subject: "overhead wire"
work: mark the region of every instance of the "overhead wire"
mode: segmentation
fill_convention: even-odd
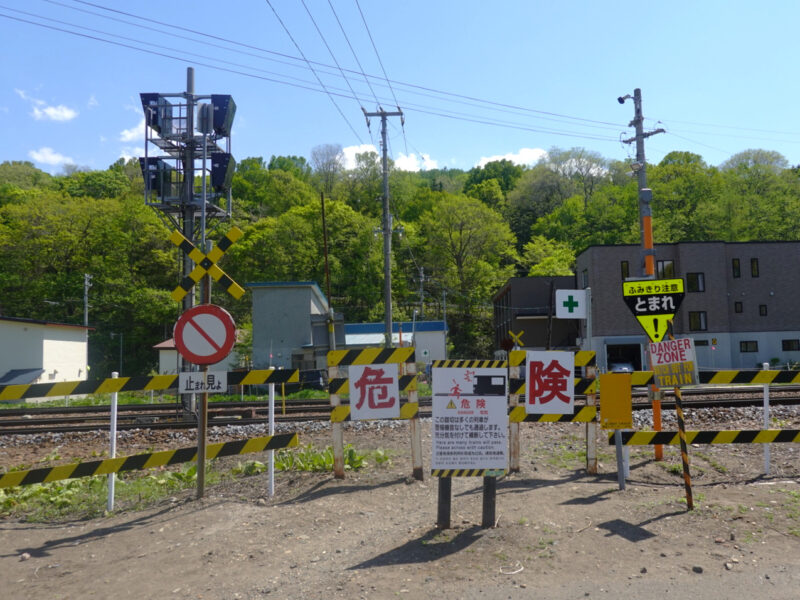
[[[312,70],[322,90],[315,87],[311,82],[285,74],[180,50],[146,42],[150,46],[218,62],[275,76],[276,78],[258,76],[250,73],[209,64],[105,39],[6,15],[0,15],[21,22],[171,59],[276,83],[344,98],[350,98],[363,103],[363,97],[348,84],[350,94],[332,92],[321,81],[312,65],[333,70],[333,66],[261,48],[210,34],[136,15],[83,0],[71,0],[76,3],[92,7],[190,33],[270,55],[265,56],[183,36],[170,31],[169,35],[197,43],[205,44],[257,58],[277,62],[291,67]],[[536,118],[572,123],[584,127],[618,129],[620,124],[540,110],[463,95],[414,84],[390,80],[376,51],[376,55],[384,73],[383,84],[380,78],[365,73],[358,59],[359,71],[339,67],[339,75],[330,72],[325,75],[346,77],[345,73],[356,74],[363,77],[374,99],[380,102],[370,80],[374,80],[376,85],[389,88],[393,98],[397,103],[397,97],[393,84],[412,93],[442,101],[460,103],[478,108],[516,114],[526,114]],[[567,130],[540,129],[508,121],[502,121],[485,116],[478,117],[441,108],[405,103],[406,108],[425,114],[493,126],[586,139],[608,141],[613,138],[588,135]],[[687,121],[676,120],[673,122],[707,127],[783,135],[799,135],[794,132],[788,132]],[[798,141],[756,136],[741,136],[716,132],[687,131],[682,129],[670,129],[669,134],[679,137],[678,131],[702,135],[794,143]],[[157,29],[85,10],[52,0],[45,0],[49,3],[138,27],[158,31]],[[68,24],[70,26],[132,41],[132,39],[78,25]],[[726,151],[687,137],[680,138],[722,152]],[[0,7],[31,16],[33,14],[6,7]],[[60,22],[49,17],[37,16],[37,18]],[[366,21],[362,10],[358,4],[362,20]],[[368,34],[375,48],[374,39],[367,28]],[[346,121],[357,137],[361,141],[351,124]],[[293,80],[301,83],[282,80],[277,77]],[[270,57],[277,55],[280,59]]]
[[[335,18],[346,41],[355,61],[359,68],[359,70],[365,81],[376,103],[376,106],[380,104],[376,94],[368,78],[365,73],[357,54],[354,49],[337,13],[334,8],[331,0],[327,1]]]
[[[336,102],[332,94],[330,94],[316,71],[307,60],[302,50],[280,17],[272,4],[271,0],[265,0],[266,2],[273,12],[276,18],[304,60],[309,66],[314,74],[319,83],[323,88],[339,113],[359,141],[359,143],[363,143],[362,139],[342,110],[340,106]]]

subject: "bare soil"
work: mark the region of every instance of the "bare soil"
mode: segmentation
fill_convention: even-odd
[[[143,512],[124,511],[93,520],[40,524],[11,520],[0,521],[0,588],[3,598],[179,598],[228,599],[283,598],[316,599],[345,598],[546,598],[555,600],[598,597],[628,600],[682,595],[706,600],[754,597],[785,600],[800,598],[800,469],[796,444],[772,444],[770,476],[764,476],[762,445],[690,447],[695,510],[687,511],[678,450],[665,447],[665,461],[654,462],[652,448],[631,449],[631,474],[624,491],[619,491],[613,448],[602,443],[600,475],[587,475],[578,453],[583,447],[583,424],[523,424],[522,470],[497,481],[496,527],[482,528],[482,479],[454,478],[451,529],[436,529],[438,482],[427,475],[422,483],[411,478],[408,426],[403,423],[396,427],[346,429],[345,439],[360,451],[390,450],[392,462],[349,473],[341,482],[329,474],[278,473],[274,498],[268,498],[266,473],[211,487],[201,501],[189,490]],[[119,450],[130,453],[139,445],[160,449],[181,446],[173,440],[148,441],[143,434]],[[105,446],[102,438],[76,449],[62,440],[56,449],[64,461],[71,452],[99,452]],[[2,464],[16,464],[35,450],[17,446],[0,448]],[[301,442],[323,447],[331,443],[330,431],[301,433]],[[430,452],[429,423],[422,422],[427,469]],[[41,458],[54,452],[44,439],[34,448]]]

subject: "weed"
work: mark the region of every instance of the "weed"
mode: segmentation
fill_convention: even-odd
[[[276,452],[274,462],[276,470],[287,471],[323,472],[332,470],[334,462],[333,448],[329,446],[322,450],[316,449],[309,444],[298,449],[281,449]],[[349,443],[344,448],[344,469],[349,470],[355,470],[368,466],[364,455],[357,452]],[[268,468],[266,464],[253,460],[237,466],[232,472],[237,475],[250,476],[265,472]],[[383,464],[389,461],[388,455],[385,451],[379,450],[373,454],[377,464]]]

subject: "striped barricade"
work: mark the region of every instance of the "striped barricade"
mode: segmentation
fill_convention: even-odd
[[[46,468],[10,472],[0,475],[0,488],[50,482],[60,480],[144,469],[196,461],[197,455],[197,447],[188,447],[179,449],[154,452],[125,457],[121,457]],[[279,449],[298,445],[298,433],[293,433],[282,434],[221,443],[209,444],[206,449],[207,459]]]
[[[178,388],[178,374],[124,377],[92,381],[74,381],[51,383],[0,386],[0,400],[22,400],[30,398],[63,397],[65,396],[140,391],[162,391]],[[258,385],[270,383],[299,383],[299,370],[266,369],[265,370],[231,371],[227,372],[227,385]]]
[[[686,443],[703,444],[760,444],[800,442],[800,430],[724,430],[720,431],[685,431]],[[666,432],[644,431],[636,432],[622,431],[622,445],[653,445],[657,444],[672,445],[678,445],[680,440],[678,432]],[[609,436],[609,445],[615,445],[613,431]]]

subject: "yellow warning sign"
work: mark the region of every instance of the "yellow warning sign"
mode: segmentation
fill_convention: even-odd
[[[666,334],[668,324],[673,318],[679,307],[684,296],[684,283],[682,279],[667,279],[665,280],[640,280],[623,282],[623,299],[652,342],[660,342]]]
[[[601,427],[605,429],[631,429],[633,425],[632,420],[632,390],[631,383],[632,375],[628,373],[609,373],[599,375],[600,395],[600,418]]]
[[[457,407],[452,399],[451,399],[447,405],[446,404],[446,409],[457,409]]]

